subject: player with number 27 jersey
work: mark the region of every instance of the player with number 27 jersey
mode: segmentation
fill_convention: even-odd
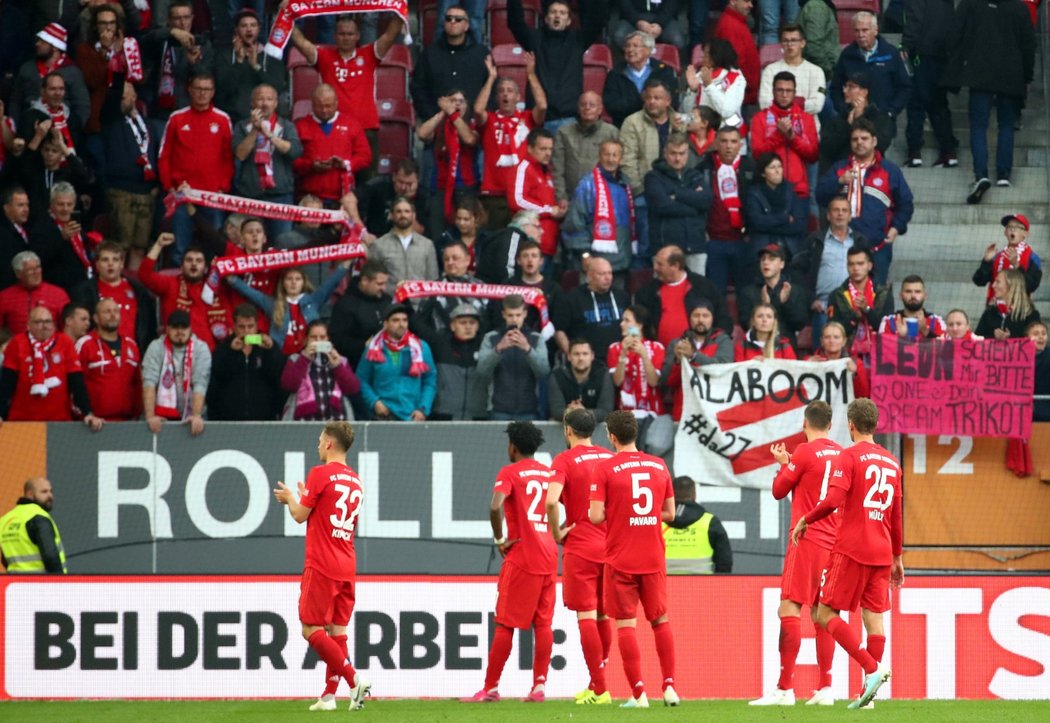
[[[337,462],[330,462],[313,468],[308,475],[305,494],[300,498],[300,504],[313,510],[308,518],[305,551],[305,568],[315,570],[330,579],[342,581],[354,581],[356,569],[356,558],[353,540],[356,523],[363,498],[363,487],[356,473],[347,465]]]
[[[518,540],[508,550],[505,561],[528,573],[542,575],[557,574],[557,547],[550,534],[545,509],[547,486],[556,474],[548,467],[533,459],[523,459],[502,468],[497,477],[494,490],[505,494],[504,511],[507,527],[507,540]]]

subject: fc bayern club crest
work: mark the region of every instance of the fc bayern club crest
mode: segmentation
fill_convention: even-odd
[[[52,354],[52,361],[56,364],[60,364],[62,361],[62,355],[59,353],[56,353]]]
[[[214,122],[209,125],[209,129],[212,134],[217,134],[219,130],[219,124]]]
[[[169,388],[173,386],[175,382],[175,378],[173,373],[171,370],[167,370],[163,375],[161,381],[161,385],[166,388]]]
[[[613,233],[612,225],[606,221],[601,221],[597,223],[597,230],[599,235],[603,238],[609,238]]]
[[[873,184],[878,187],[881,187],[883,184],[883,179],[881,178],[876,178],[873,180]]]
[[[286,35],[286,31],[282,28],[274,28],[272,35],[274,44],[278,45],[284,42]]]

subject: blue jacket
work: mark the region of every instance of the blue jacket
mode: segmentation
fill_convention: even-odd
[[[786,247],[794,254],[802,244],[807,232],[808,210],[808,199],[802,199],[797,196],[791,182],[785,181],[774,191],[763,181],[752,185],[745,200],[746,225],[753,247],[760,248],[771,243]],[[789,221],[789,216],[794,218],[793,222]]]
[[[713,201],[709,169],[698,167],[684,169],[680,177],[662,158],[653,162],[653,169],[645,175],[645,193],[648,211],[650,248],[654,251],[668,245],[677,245],[688,254],[705,253],[707,249],[707,214]]]
[[[876,246],[881,243],[890,227],[896,228],[899,235],[905,234],[914,210],[912,193],[899,167],[885,159],[876,151],[875,162],[865,175],[861,214],[851,220],[850,225],[853,230],[860,233]],[[838,178],[846,171],[850,162],[848,158],[834,164],[820,179],[816,191],[817,204],[825,206],[836,196],[843,192]]]
[[[396,361],[388,348],[383,350],[386,361],[380,364],[369,361],[366,352],[360,359],[356,372],[361,382],[361,395],[370,412],[378,400],[382,400],[395,418],[401,420],[409,420],[414,411],[419,410],[429,417],[437,390],[437,375],[435,363],[430,347],[425,341],[420,340],[424,361],[429,370],[417,377],[410,376],[408,372],[411,365],[411,353],[407,347],[399,353]]]
[[[591,251],[594,234],[596,196],[593,169],[581,178],[575,190],[569,210],[561,226],[562,241],[566,249],[571,251],[571,268],[580,268],[579,257],[585,252],[607,259],[614,271],[624,271],[629,267],[632,259],[631,232],[629,221],[630,216],[627,192],[631,180],[621,171],[614,177],[603,169],[601,171],[610,189],[615,227],[617,253],[598,253]]]
[[[263,311],[271,321],[270,334],[277,348],[282,348],[290,326],[291,316],[287,312],[280,328],[273,322],[274,298],[253,288],[238,277],[232,275],[226,281],[243,296]],[[300,309],[307,324],[320,318],[320,309],[348,272],[348,267],[340,267],[328,275],[317,289],[312,292],[303,295],[299,302]]]
[[[855,42],[845,46],[834,67],[830,84],[831,98],[836,111],[841,113],[846,109],[843,93],[843,85],[850,75],[861,72],[867,75],[870,85],[869,95],[870,101],[880,109],[895,117],[905,109],[911,89],[911,79],[898,49],[879,36],[871,58],[866,59],[863,52]]]

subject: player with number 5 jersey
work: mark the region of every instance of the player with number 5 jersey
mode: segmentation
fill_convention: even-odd
[[[363,499],[363,487],[357,475],[346,463],[346,456],[354,441],[354,431],[348,422],[328,422],[319,436],[318,455],[323,464],[312,468],[305,483],[298,482],[298,500],[290,488],[279,481],[274,493],[277,500],[288,507],[290,515],[298,523],[307,522],[304,569],[301,584],[299,614],[303,636],[326,664],[326,687],[322,695],[309,710],[336,710],[335,696],[340,680],[345,679],[351,687],[351,711],[363,708],[370,686],[354,669],[348,660],[347,629],[355,601],[356,558],[353,541],[355,528]]]
[[[878,411],[872,400],[861,398],[850,403],[847,412],[850,433],[854,444],[839,456],[843,475],[832,478],[825,498],[799,520],[792,534],[792,543],[797,544],[809,527],[839,509],[842,517],[833,550],[823,574],[817,620],[865,671],[864,688],[860,697],[848,706],[854,708],[869,705],[881,685],[890,677],[890,669],[880,663],[886,642],[881,614],[889,609],[889,588],[903,585],[902,471],[898,461],[890,452],[874,442],[873,436],[878,422]],[[842,610],[854,611],[860,606],[867,637],[867,649],[861,649],[859,638],[838,614]]]

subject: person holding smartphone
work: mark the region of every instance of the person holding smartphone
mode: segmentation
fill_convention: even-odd
[[[328,324],[320,319],[309,323],[301,350],[289,357],[281,376],[281,388],[292,395],[286,402],[282,419],[329,421],[354,419],[349,399],[360,393],[361,383],[346,359],[336,351],[329,337]]]
[[[241,304],[234,310],[234,335],[216,346],[212,358],[212,383],[208,388],[207,403],[209,418],[216,421],[257,421],[275,420],[281,403],[280,380],[286,358],[269,335],[259,333],[255,307],[250,304]]]

